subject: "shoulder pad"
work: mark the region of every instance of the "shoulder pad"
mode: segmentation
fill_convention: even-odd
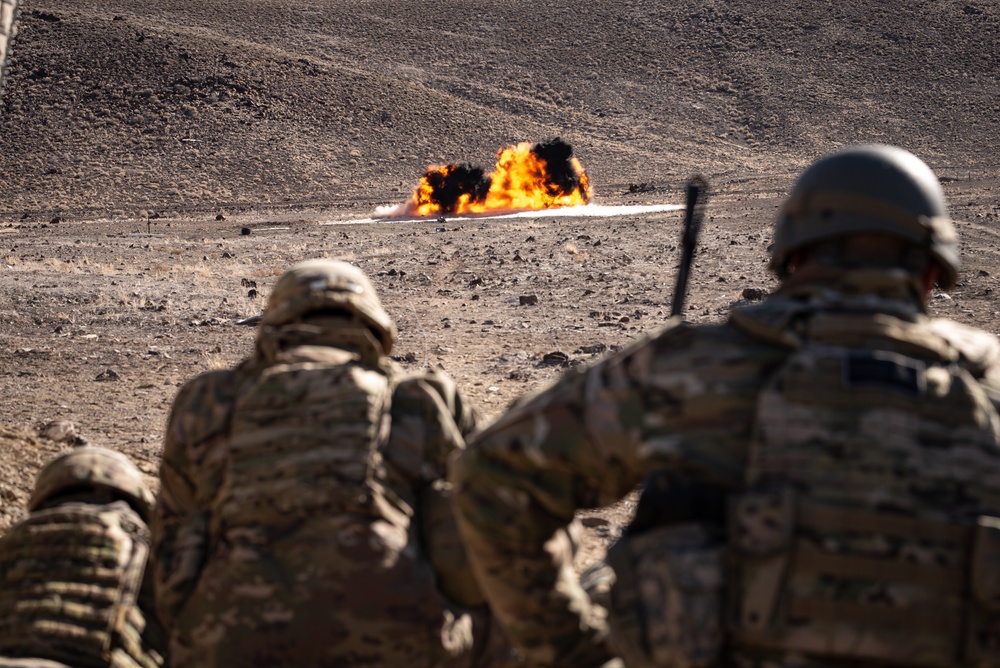
[[[760,304],[736,308],[730,312],[729,321],[736,329],[756,339],[784,347],[795,349],[801,346],[802,342],[794,333],[791,326],[793,321],[799,316],[814,310],[811,306],[798,301],[778,298],[772,298]]]
[[[930,321],[929,325],[932,331],[946,340],[958,351],[962,365],[970,371],[975,377],[994,376],[1000,374],[1000,339],[985,331],[946,319],[935,319]]]

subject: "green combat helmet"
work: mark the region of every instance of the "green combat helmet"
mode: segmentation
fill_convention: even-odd
[[[381,344],[383,354],[389,355],[396,337],[396,326],[383,308],[372,284],[361,270],[346,262],[324,259],[314,259],[295,264],[279,279],[271,293],[268,304],[261,321],[262,326],[278,327],[296,321],[307,313],[326,310],[345,310],[369,328]]]
[[[946,202],[938,179],[924,162],[906,150],[884,145],[859,145],[823,157],[811,165],[799,178],[780,212],[775,230],[769,268],[783,278],[788,272],[788,263],[792,252],[809,245],[859,233],[880,233],[899,238],[925,250],[942,269],[938,283],[943,290],[956,284],[959,261],[957,235],[948,214]]]
[[[48,501],[59,496],[89,489],[111,492],[124,498],[143,519],[149,520],[155,497],[146,485],[138,468],[123,454],[100,447],[81,447],[61,454],[47,464],[39,474],[27,508],[33,512]]]

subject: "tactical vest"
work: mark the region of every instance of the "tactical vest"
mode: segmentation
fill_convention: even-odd
[[[244,382],[234,404],[226,469],[212,517],[214,535],[238,528],[291,527],[318,514],[361,513],[375,513],[378,502],[373,472],[378,466],[381,447],[388,435],[391,388],[388,376],[378,369],[358,363],[354,355],[328,346],[300,349],[292,361],[267,366]]]
[[[103,505],[71,503],[35,512],[0,538],[0,655],[43,658],[79,667],[138,666],[151,668],[163,664],[161,656],[143,645],[142,636],[147,620],[137,602],[149,549],[149,532],[144,522],[124,501]]]
[[[835,660],[865,660],[911,666],[996,665],[1000,657],[1000,418],[980,385],[960,363],[960,352],[927,324],[868,314],[819,313],[797,318],[793,328],[769,331],[765,323],[744,312],[742,325],[766,339],[800,342],[797,348],[765,384],[758,399],[755,427],[747,464],[746,492],[733,499],[728,514],[731,577],[729,583],[731,644],[738,650],[790,653]]]

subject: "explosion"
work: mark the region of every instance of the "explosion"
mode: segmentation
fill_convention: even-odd
[[[505,211],[539,210],[587,204],[593,194],[588,178],[580,163],[572,154],[571,146],[559,138],[535,144],[525,142],[499,150],[495,170],[487,175],[482,168],[466,164],[452,164],[429,167],[408,202],[398,209],[400,216],[424,216]]]

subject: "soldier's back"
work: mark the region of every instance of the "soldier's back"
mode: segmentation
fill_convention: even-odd
[[[140,604],[145,566],[149,549],[149,532],[143,519],[122,500],[107,504],[72,502],[36,511],[0,538],[0,655],[23,658],[9,665],[22,665],[24,661],[63,662],[75,666],[140,666],[150,668],[164,664],[161,654],[147,643],[157,621]]]

